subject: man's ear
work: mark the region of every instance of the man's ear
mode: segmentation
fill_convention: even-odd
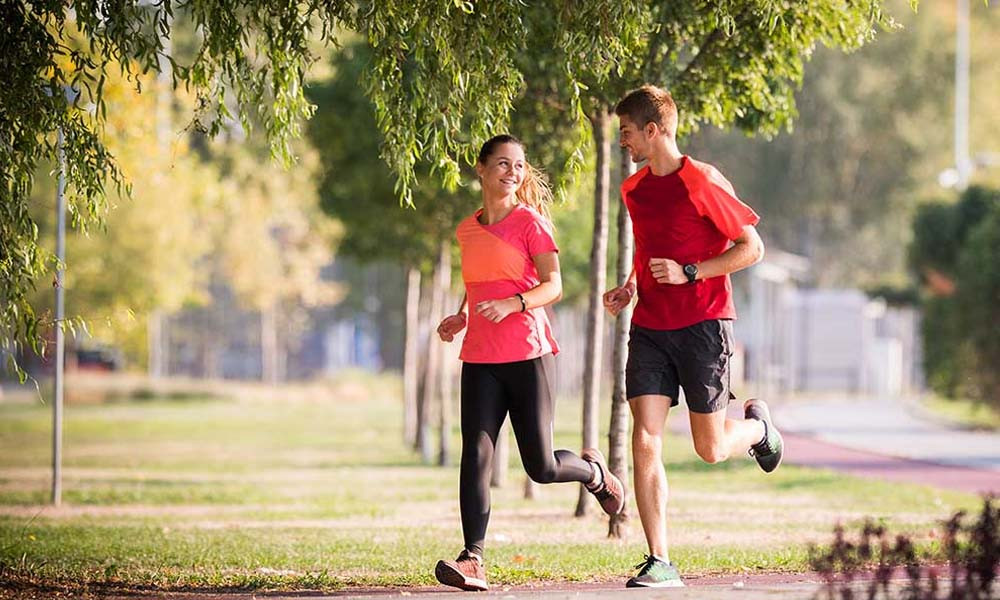
[[[651,138],[661,131],[658,125],[654,122],[650,121],[644,126],[646,137]]]

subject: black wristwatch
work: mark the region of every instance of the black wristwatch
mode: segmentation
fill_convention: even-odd
[[[683,271],[687,278],[689,283],[695,283],[698,272],[698,268],[697,264],[691,263],[683,265]]]

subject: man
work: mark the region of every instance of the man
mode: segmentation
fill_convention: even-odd
[[[621,146],[628,149],[633,162],[649,162],[622,184],[622,195],[632,220],[636,246],[633,271],[625,283],[603,295],[606,309],[615,316],[638,295],[632,319],[626,375],[626,389],[634,422],[632,441],[635,497],[650,552],[636,576],[628,580],[628,587],[674,587],[683,585],[677,569],[669,560],[666,535],[667,480],[662,461],[662,436],[669,408],[678,404],[679,389],[685,390],[695,451],[707,463],[717,463],[748,449],[766,473],[778,468],[782,454],[782,440],[763,401],[752,399],[744,403],[744,419],[728,419],[725,411],[730,400],[729,365],[733,347],[732,320],[736,317],[729,274],[761,261],[765,248],[754,226],[760,218],[736,197],[731,184],[713,167],[681,154],[676,144],[677,109],[668,91],[647,85],[628,94],[614,109],[620,120]]]

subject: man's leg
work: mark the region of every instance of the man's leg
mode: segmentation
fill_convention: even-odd
[[[635,495],[641,521],[650,553],[664,561],[669,562],[666,528],[666,507],[668,495],[668,484],[662,460],[662,436],[671,403],[670,397],[659,395],[640,395],[629,400],[634,423],[633,427],[632,444]]]
[[[682,587],[683,583],[677,569],[669,560],[666,524],[666,507],[668,496],[668,485],[662,458],[663,431],[670,407],[676,403],[679,392],[677,368],[665,348],[665,333],[632,325],[629,342],[629,353],[626,368],[626,392],[633,417],[632,450],[633,454],[635,495],[642,525],[650,553],[638,567],[640,571],[626,582],[626,587]]]
[[[746,452],[748,448],[762,440],[765,432],[763,422],[755,419],[735,419],[727,418],[725,408],[712,413],[689,412],[693,440],[696,453],[707,463],[718,463],[736,454]]]
[[[759,400],[750,400],[744,406],[744,419],[727,419],[727,407],[731,398],[729,361],[732,354],[732,322],[727,320],[708,320],[671,333],[671,347],[678,369],[678,374],[688,403],[693,441],[696,452],[706,463],[717,463],[725,460],[734,454],[751,450],[763,470],[771,473],[781,461],[782,444],[780,434],[773,426],[765,403]]]

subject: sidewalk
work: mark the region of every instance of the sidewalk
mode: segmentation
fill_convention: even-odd
[[[724,600],[729,598],[743,600],[809,600],[815,598],[822,585],[817,579],[789,574],[782,581],[768,582],[764,577],[758,582],[753,578],[727,583],[699,584],[696,580],[683,588],[655,589],[627,589],[620,583],[561,583],[533,586],[500,586],[487,591],[470,593],[443,587],[379,588],[346,590],[327,594],[308,592],[283,594],[279,593],[228,593],[172,592],[158,597],[168,600],[252,600],[264,598],[271,600],[290,600],[348,598],[355,600],[384,600],[388,598],[405,598],[413,600],[443,600],[449,598],[483,598],[565,600],[634,599],[707,600]],[[145,596],[140,593],[102,595],[109,600],[134,600]],[[902,591],[904,583],[893,584],[894,591]]]
[[[774,413],[775,421],[782,429],[840,446],[891,456],[973,469],[996,471],[1000,478],[1000,433],[962,430],[917,411],[914,404],[898,398],[860,398],[836,400],[797,400],[781,403]]]
[[[788,464],[832,469],[868,478],[919,483],[971,493],[1000,492],[1000,433],[962,430],[944,422],[927,418],[901,399],[846,398],[839,399],[795,399],[772,403],[772,414],[785,439],[784,461]],[[668,427],[674,432],[690,435],[687,411],[683,405],[671,411]],[[730,416],[741,419],[740,403],[734,402],[730,407]]]

